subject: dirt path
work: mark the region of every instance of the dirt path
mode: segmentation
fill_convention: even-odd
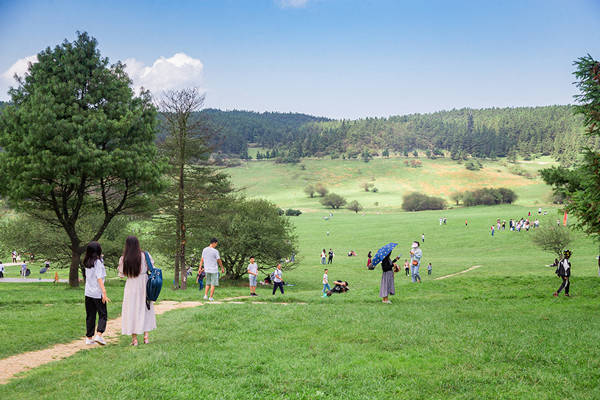
[[[451,277],[468,272],[481,267],[480,265],[475,265],[477,266],[473,266],[465,270],[455,273],[439,277],[434,279],[434,280],[438,280],[445,279]]]
[[[50,348],[18,354],[0,360],[0,384],[5,384],[16,375],[20,373],[48,363],[66,358],[81,350],[96,347],[100,345],[85,345],[85,338],[81,338],[66,344],[58,344]],[[241,296],[236,297],[225,298],[220,301],[208,302],[186,301],[182,302],[170,301],[165,301],[155,304],[155,313],[158,315],[172,310],[195,307],[204,305],[221,304],[246,304],[238,300],[249,298],[251,296]],[[108,344],[117,342],[121,335],[120,331],[121,327],[121,317],[107,321],[107,328],[103,335]],[[286,305],[289,303],[278,303],[253,301],[252,304],[275,304]],[[307,304],[305,303],[293,303],[296,304]]]

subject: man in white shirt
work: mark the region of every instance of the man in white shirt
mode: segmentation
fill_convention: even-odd
[[[203,249],[199,267],[199,272],[200,274],[200,269],[204,264],[204,268],[206,275],[206,282],[204,299],[208,298],[209,302],[214,300],[213,296],[214,294],[215,288],[219,283],[218,266],[221,266],[221,273],[226,273],[219,255],[219,251],[216,248],[219,241],[214,237],[210,242],[209,246]],[[209,288],[210,286],[210,297],[208,297]]]
[[[256,292],[255,291],[257,284],[258,265],[255,263],[255,259],[254,257],[250,257],[250,262],[247,270],[249,277],[250,296],[257,296]]]

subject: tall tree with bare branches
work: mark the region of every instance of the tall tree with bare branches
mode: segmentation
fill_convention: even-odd
[[[174,210],[175,218],[175,264],[174,288],[187,289],[186,248],[186,184],[196,179],[201,171],[197,162],[208,159],[209,151],[207,140],[210,129],[207,123],[202,118],[199,111],[203,108],[205,97],[197,88],[186,88],[188,89],[174,90],[164,92],[158,102],[158,107],[162,115],[167,136],[161,147],[167,156],[173,173],[173,177],[177,195],[177,205]],[[171,201],[173,199],[167,199],[167,204]]]

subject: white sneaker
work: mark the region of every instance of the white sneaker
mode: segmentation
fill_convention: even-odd
[[[86,345],[92,345],[96,343],[93,339],[90,339],[86,337],[85,342]]]
[[[96,335],[93,339],[93,340],[101,345],[105,345],[106,343],[103,337],[98,335]]]
[[[204,295],[203,299],[206,300],[208,299],[207,295]]]
[[[214,299],[215,298],[211,297],[207,300],[212,301],[214,301]]]

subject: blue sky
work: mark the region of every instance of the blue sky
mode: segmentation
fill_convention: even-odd
[[[112,61],[127,60],[134,83],[158,93],[164,89],[195,85],[206,90],[208,107],[262,111],[291,111],[340,118],[393,115],[464,107],[523,106],[571,103],[575,89],[572,84],[573,60],[588,53],[600,59],[600,0],[518,1],[487,2],[479,1],[300,0],[108,1],[0,1],[0,99],[5,99],[12,72],[22,73],[26,58],[65,39],[74,40],[76,30],[86,31],[98,39],[102,53]]]

